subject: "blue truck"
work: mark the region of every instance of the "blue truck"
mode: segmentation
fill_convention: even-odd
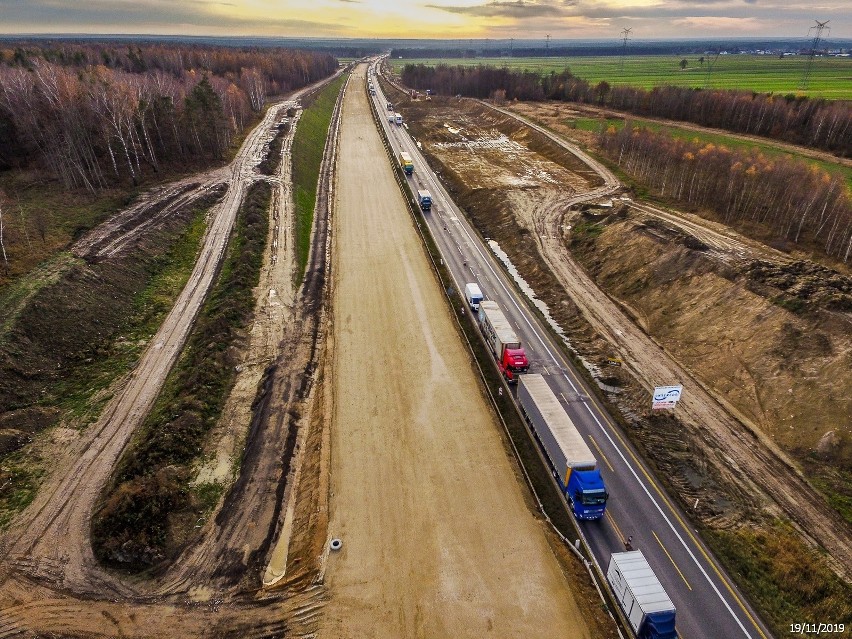
[[[421,210],[425,212],[430,210],[432,205],[432,196],[428,190],[417,190],[417,200]]]
[[[678,639],[675,625],[676,609],[641,551],[612,553],[606,577],[613,594],[633,631],[638,639]]]
[[[604,516],[608,494],[597,463],[588,446],[542,375],[536,374],[519,375],[518,398],[523,414],[532,428],[543,449],[561,489],[567,500],[575,517],[579,520],[596,520]]]

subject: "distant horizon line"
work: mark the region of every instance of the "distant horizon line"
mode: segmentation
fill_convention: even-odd
[[[454,38],[424,37],[420,38],[392,37],[340,36],[295,36],[188,34],[139,33],[48,32],[39,33],[0,33],[0,40],[36,38],[123,38],[195,39],[239,40],[243,39],[264,40],[299,40],[345,42],[365,41],[370,42],[428,42],[485,43],[508,42],[520,43],[531,42],[545,42],[546,38],[513,38],[509,37],[493,38],[488,37]],[[781,36],[753,36],[689,37],[632,37],[631,42],[696,42],[717,41],[746,42],[758,40],[763,41],[786,41],[795,40],[810,41],[812,37],[799,35]],[[560,42],[599,42],[622,41],[618,34],[611,37],[583,38],[549,38],[549,47]],[[834,37],[826,39],[829,43],[842,42],[852,42],[851,37]]]

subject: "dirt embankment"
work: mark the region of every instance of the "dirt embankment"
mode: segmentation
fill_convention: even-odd
[[[651,414],[647,391],[656,383],[669,383],[688,376],[669,354],[662,355],[658,345],[631,325],[623,310],[612,304],[570,258],[565,238],[582,234],[593,238],[600,234],[593,221],[570,216],[571,191],[542,178],[538,184],[512,188],[508,178],[497,182],[476,168],[501,163],[501,148],[482,144],[469,152],[481,156],[471,161],[455,147],[445,148],[446,131],[453,129],[474,140],[495,137],[479,126],[482,105],[472,105],[467,101],[436,101],[398,104],[430,159],[482,235],[496,239],[571,339],[572,346],[591,367],[598,379],[622,391],[609,397],[631,428],[634,438],[684,504],[710,526],[724,527],[762,519],[762,513],[779,514],[778,503],[807,532],[834,552],[838,571],[847,572],[849,531],[787,464],[771,439],[737,424],[719,403],[726,400],[720,392],[714,398],[704,392],[705,381],[682,407],[683,424],[676,416]],[[727,231],[707,225],[698,232],[703,239],[689,237],[701,221],[684,219],[678,223],[673,250],[690,244],[698,257],[703,249],[718,261],[720,272],[764,258],[766,251],[757,250],[751,261],[745,260],[756,243],[729,237]],[[840,369],[849,350],[840,330],[834,330],[838,340],[816,357],[834,357],[833,361],[801,360],[799,370],[846,376]],[[624,237],[612,240],[602,268],[629,271],[653,257],[637,247],[633,264],[620,267]],[[789,365],[788,357],[810,349],[795,342],[806,340],[803,326],[790,325],[798,334],[785,346],[773,341],[777,366]],[[671,324],[681,309],[665,307],[667,279],[660,277],[656,322],[665,317]],[[703,344],[703,350],[694,348],[694,362],[705,361],[718,355],[711,342],[694,335],[683,340]],[[847,394],[835,387],[834,420],[848,413]],[[817,330],[825,334],[831,324],[840,328],[846,320],[833,311],[822,318]],[[725,299],[726,292],[696,289],[684,294],[688,299],[706,297]],[[789,392],[796,375],[788,373],[772,401]],[[682,265],[672,258],[671,274],[687,271],[695,258],[685,257]],[[738,308],[740,321],[766,316],[755,310],[753,316]],[[698,312],[691,321],[691,330],[705,330]],[[487,124],[510,136],[513,125]],[[786,311],[759,297],[764,310]],[[667,219],[663,211],[648,211],[648,218]],[[761,369],[770,384],[779,371]],[[735,341],[736,327],[718,331]],[[723,326],[728,319],[714,309],[712,316]],[[618,201],[614,208],[599,211],[603,217],[620,210]],[[566,293],[568,289],[582,307],[582,314]],[[539,157],[545,176],[554,171]],[[742,386],[742,378],[729,380],[728,387]],[[737,303],[747,308],[754,301],[742,297]],[[609,359],[624,360],[624,366],[611,366]],[[781,417],[790,404],[786,403],[774,413]],[[716,370],[729,372],[734,366],[716,366]],[[816,429],[813,436],[820,438],[828,431]],[[716,284],[737,278],[715,277]],[[740,327],[754,332],[759,324]],[[726,294],[735,298],[736,287]],[[739,366],[734,352],[730,360]],[[643,314],[633,312],[640,322]]]
[[[240,455],[244,436],[248,438],[240,475],[218,516],[206,521],[177,565],[152,581],[131,580],[96,566],[89,544],[88,513],[132,428],[168,370],[169,360],[179,349],[180,331],[171,320],[182,319],[188,324],[194,312],[183,294],[163,328],[168,337],[157,338],[127,384],[116,389],[118,396],[99,421],[81,434],[69,432],[63,456],[56,443],[54,470],[33,505],[0,540],[5,551],[0,566],[0,636],[97,636],[160,637],[187,636],[210,637],[264,637],[310,633],[321,592],[304,580],[271,593],[258,591],[266,554],[279,530],[282,498],[291,484],[288,472],[303,401],[309,398],[322,333],[318,330],[325,293],[325,261],[327,257],[327,209],[317,216],[310,268],[300,291],[292,291],[293,256],[289,161],[271,178],[259,177],[254,170],[272,136],[270,129],[281,105],[271,108],[261,126],[250,134],[235,163],[217,177],[231,182],[224,204],[217,207],[202,255],[197,271],[212,276],[217,270],[209,249],[219,247],[228,234],[225,221],[239,203],[245,186],[261,178],[276,185],[267,255],[258,292],[257,322],[253,325],[241,373],[225,411],[236,424],[226,424],[216,432],[217,446],[210,468],[199,468],[200,481],[220,481],[232,470],[231,455]],[[203,294],[206,283],[191,279],[184,295]],[[256,404],[257,380],[265,374],[265,380]],[[121,233],[121,224],[104,232],[111,237]],[[290,138],[284,141],[284,154],[289,153]],[[245,433],[254,412],[250,433]]]

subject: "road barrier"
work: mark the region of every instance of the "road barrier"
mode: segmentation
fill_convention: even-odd
[[[622,624],[626,627],[627,621],[616,607],[603,573],[590,550],[586,539],[572,515],[570,519],[585,552],[577,548],[554,524],[546,511],[527,471],[504,418],[503,414],[487,380],[487,376],[477,360],[475,348],[464,331],[458,313],[452,312],[453,316],[468,348],[492,405],[500,421],[526,483],[539,511],[552,530],[564,544],[583,564],[609,616],[618,624],[612,610],[616,610]],[[375,101],[368,95],[368,100],[373,118],[379,132],[398,185],[407,202],[412,221],[422,241],[435,275],[443,291],[450,310],[456,311],[455,303],[450,294],[447,280],[442,272],[446,267],[441,257],[436,263],[435,255],[440,253],[425,220],[421,223],[422,213],[410,186],[396,160],[396,156],[391,146],[384,127],[383,114],[379,114]],[[527,433],[535,446],[535,441],[527,423],[513,401],[516,414],[523,424]],[[507,393],[509,389],[502,377],[500,389]],[[480,333],[480,349],[488,350]],[[457,290],[458,288],[447,270],[448,278]],[[541,462],[547,465],[536,444]],[[619,637],[625,637],[617,625]]]

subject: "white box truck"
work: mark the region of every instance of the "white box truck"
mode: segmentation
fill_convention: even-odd
[[[473,311],[478,311],[480,302],[483,300],[483,295],[479,286],[475,283],[467,283],[465,287],[465,297],[468,304]]]
[[[641,551],[612,553],[607,573],[607,580],[617,601],[636,636],[642,639],[677,639],[677,632],[675,628],[675,607],[648,563]]]

